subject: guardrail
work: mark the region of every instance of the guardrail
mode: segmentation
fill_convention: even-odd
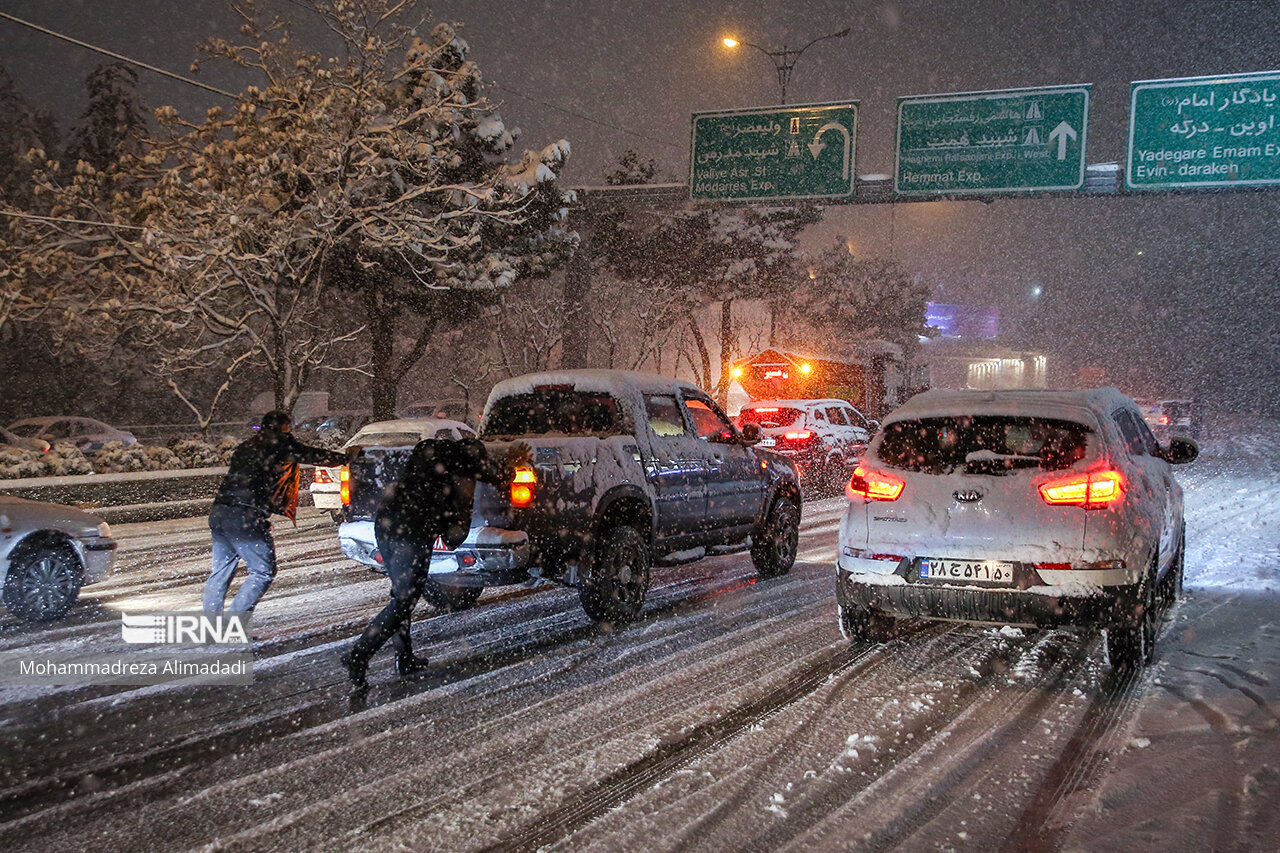
[[[81,475],[0,480],[0,494],[72,506],[91,512],[113,524],[193,517],[208,513],[226,467],[193,469]],[[304,484],[299,496],[300,505],[310,505],[310,495]]]

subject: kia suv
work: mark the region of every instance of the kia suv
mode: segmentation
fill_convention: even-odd
[[[887,418],[846,486],[848,508],[840,526],[837,559],[839,621],[849,639],[872,639],[886,627],[887,617],[898,616],[1013,625],[1061,625],[1105,629],[1110,660],[1116,668],[1135,668],[1151,660],[1155,638],[1157,601],[1172,602],[1181,590],[1185,544],[1182,492],[1170,465],[1191,462],[1199,452],[1194,440],[1177,436],[1159,445],[1134,402],[1113,388],[1084,391],[931,391],[914,397]]]

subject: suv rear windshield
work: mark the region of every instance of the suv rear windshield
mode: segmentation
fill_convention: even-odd
[[[532,393],[509,396],[496,401],[485,420],[482,431],[484,436],[555,435],[614,435],[627,434],[618,402],[607,393],[562,390],[558,389],[537,389]]]
[[[763,428],[774,428],[790,426],[803,416],[803,412],[799,409],[788,407],[763,407],[759,408],[745,408],[741,410],[739,418],[741,426],[752,422],[758,424]]]
[[[892,467],[932,474],[943,474],[958,471],[979,474],[1002,474],[1012,469],[1025,468],[1056,470],[1067,468],[1085,456],[1089,427],[1072,421],[1021,416],[985,415],[941,417],[891,423],[885,427],[878,453],[881,460]]]

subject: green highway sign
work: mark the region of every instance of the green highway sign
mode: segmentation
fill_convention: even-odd
[[[856,177],[855,152],[857,121],[857,101],[834,104],[815,104],[693,114],[689,192],[692,199],[744,201],[819,198],[847,198],[853,195]]]
[[[1089,84],[899,98],[894,193],[903,196],[918,196],[1004,193],[1078,189],[1083,187],[1091,85]]]
[[[1131,86],[1130,130],[1125,182],[1128,189],[1213,188],[1280,184],[1280,70],[1262,73],[1133,82]]]

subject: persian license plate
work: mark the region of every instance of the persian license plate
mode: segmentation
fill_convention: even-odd
[[[760,439],[757,446],[764,447],[772,447],[776,446],[777,441],[773,438],[766,437]]]
[[[987,560],[987,561],[922,558],[919,564],[919,578],[929,580],[952,581],[973,581],[1011,585],[1013,581],[1013,562]]]

